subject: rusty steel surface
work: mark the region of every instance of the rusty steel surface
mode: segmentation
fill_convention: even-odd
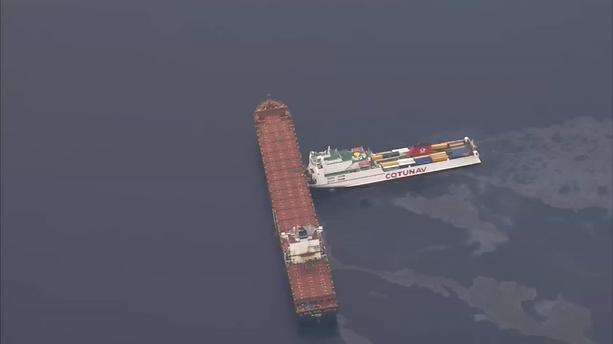
[[[275,226],[284,255],[286,257],[291,240],[282,239],[282,233],[292,232],[296,226],[319,226],[318,220],[304,173],[304,169],[291,115],[286,105],[280,102],[269,99],[261,103],[256,109],[254,116],[258,141],[272,205]],[[296,314],[300,317],[317,317],[336,313],[337,307],[336,296],[329,263],[326,256],[321,259],[309,261],[305,263],[292,263],[285,260],[289,282]],[[323,237],[319,238],[322,251],[326,252]]]

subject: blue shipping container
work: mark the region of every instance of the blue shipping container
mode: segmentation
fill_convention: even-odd
[[[458,147],[452,148],[451,156],[452,160],[453,158],[457,158],[465,156],[470,155],[470,150],[465,146],[460,146],[462,147]]]
[[[415,165],[418,165],[427,164],[432,162],[432,160],[430,156],[428,156],[424,157],[414,158],[415,162],[414,166]]]
[[[452,153],[459,152],[464,152],[468,151],[468,147],[464,146],[459,146],[461,147],[457,147],[451,148],[452,152]]]

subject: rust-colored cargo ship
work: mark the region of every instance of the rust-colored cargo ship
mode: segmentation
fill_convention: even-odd
[[[272,205],[274,226],[280,242],[296,314],[300,320],[334,319],[338,306],[323,234],[323,229],[319,224],[308,186],[291,115],[286,105],[278,101],[268,99],[257,106],[254,117],[258,141]]]

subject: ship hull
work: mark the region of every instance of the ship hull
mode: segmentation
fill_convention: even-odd
[[[415,166],[405,168],[401,168],[389,171],[384,171],[380,168],[375,168],[368,170],[350,173],[338,176],[328,177],[326,182],[322,183],[311,184],[310,187],[315,188],[340,188],[357,186],[387,181],[395,179],[406,178],[418,175],[430,173],[466,166],[482,163],[478,155],[471,155],[465,157]]]

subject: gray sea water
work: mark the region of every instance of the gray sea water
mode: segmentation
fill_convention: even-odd
[[[583,343],[612,343],[612,239],[611,2],[602,0],[472,1],[254,1],[2,0],[2,343]],[[273,231],[271,213],[251,115],[256,105],[269,93],[290,105],[303,151],[360,145],[379,150],[468,136],[475,137],[484,163],[478,166],[354,189],[314,192],[315,205],[326,231],[341,310],[337,329],[299,329],[293,319],[286,279]]]

